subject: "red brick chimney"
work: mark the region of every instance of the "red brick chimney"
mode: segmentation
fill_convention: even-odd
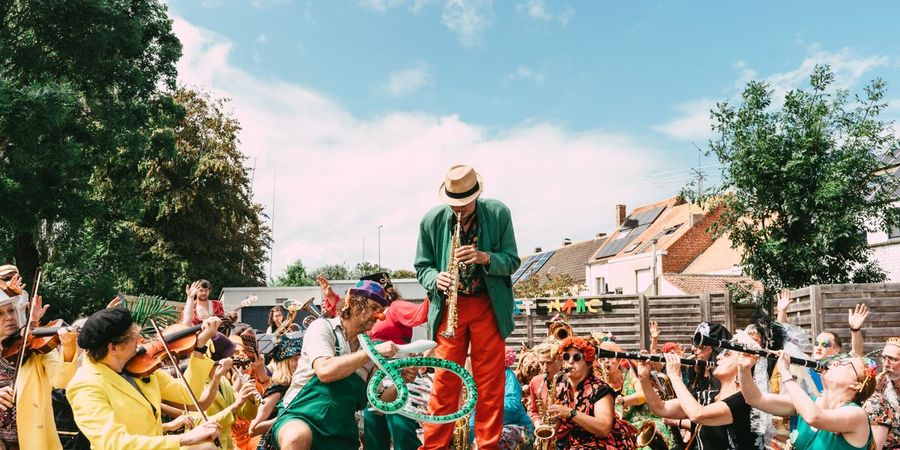
[[[624,222],[626,218],[626,205],[622,204],[618,204],[616,207],[616,227],[621,226]]]

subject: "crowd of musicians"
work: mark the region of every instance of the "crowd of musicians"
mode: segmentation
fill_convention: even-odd
[[[385,273],[366,276],[345,292],[335,293],[324,276],[317,279],[324,298],[314,320],[296,323],[297,315],[309,305],[272,308],[266,330],[257,330],[236,321],[237,314],[210,297],[211,283],[200,279],[185,288],[185,308],[177,323],[161,331],[155,322],[139,322],[120,299],[69,326],[47,327],[53,311],[36,291],[30,294],[15,265],[0,265],[0,449],[359,449],[635,449],[900,449],[900,408],[896,386],[900,379],[900,337],[888,338],[878,351],[864,355],[861,330],[870,312],[861,304],[847,314],[851,343],[842,343],[838,330],[823,331],[811,341],[802,329],[786,323],[789,295],[779,299],[776,318],[759,315],[746,328],[731,330],[718,323],[699,323],[688,349],[675,342],[659,342],[660,328],[651,323],[649,348],[626,353],[612,333],[598,329],[578,336],[562,316],[548,322],[547,337],[533,348],[513,349],[506,341],[514,327],[510,276],[520,265],[510,211],[502,202],[481,198],[485,180],[470,166],[453,166],[437,191],[442,202],[422,218],[414,266],[428,297],[424,302],[405,301]],[[466,392],[459,377],[446,370],[406,367],[400,379],[377,386],[377,398],[388,403],[398,397],[398,385],[426,393],[421,408],[434,416],[457,412],[467,395],[478,395],[474,411],[454,423],[419,422],[400,414],[383,414],[368,406],[367,385],[377,368],[359,339],[368,335],[381,357],[392,358],[412,339],[413,328],[425,324],[437,346],[425,356],[454,361],[472,373],[475,392]],[[273,346],[263,349],[256,337],[273,335]]]

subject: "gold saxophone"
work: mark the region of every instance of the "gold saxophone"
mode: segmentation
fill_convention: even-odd
[[[449,338],[455,337],[455,329],[458,323],[458,314],[457,301],[459,281],[458,282],[460,264],[455,255],[456,251],[460,246],[461,217],[461,213],[456,213],[456,222],[453,234],[451,238],[450,254],[448,260],[448,267],[447,271],[450,275],[451,281],[445,302],[447,307],[446,322],[446,326],[442,336]]]
[[[552,382],[548,384],[546,376],[544,386],[547,397],[547,402],[544,401],[541,395],[536,396],[536,398],[541,419],[541,425],[537,426],[534,431],[535,440],[534,441],[534,450],[550,450],[556,448],[555,435],[556,420],[550,417],[548,410],[548,404],[556,404],[556,389],[561,377],[565,375],[565,370],[560,370],[553,378]]]
[[[467,415],[454,421],[454,428],[451,441],[450,449],[455,450],[469,450],[470,446],[469,431],[470,433],[469,422],[470,416]],[[464,388],[461,393],[460,405],[461,404],[465,403],[467,398],[467,392]]]

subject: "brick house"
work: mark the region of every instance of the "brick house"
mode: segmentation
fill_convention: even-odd
[[[585,270],[585,279],[588,288],[586,294],[595,295],[611,292],[626,294],[645,293],[653,294],[660,293],[662,274],[672,273],[677,274],[684,272],[713,245],[716,240],[706,231],[722,212],[718,210],[709,211],[697,205],[688,203],[677,196],[662,201],[636,208],[626,217],[624,205],[616,205],[617,228],[588,261]],[[720,266],[717,270],[731,270],[732,260],[713,263],[711,254],[696,267]]]

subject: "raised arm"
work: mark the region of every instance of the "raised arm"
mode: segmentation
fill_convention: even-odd
[[[739,373],[738,378],[741,391],[747,404],[762,411],[778,416],[785,417],[796,415],[796,412],[790,399],[787,395],[782,394],[764,393],[760,391],[753,378],[752,369],[759,357],[747,354],[741,354],[739,361]]]
[[[653,386],[650,378],[651,366],[647,361],[640,361],[638,371],[638,378],[644,393],[645,402],[650,408],[654,415],[672,419],[682,419],[687,417],[680,405],[677,399],[663,401],[659,396]]]
[[[861,330],[869,314],[869,310],[865,304],[857,304],[854,309],[848,311],[848,323],[851,334],[851,355],[862,356],[864,352],[863,341]]]
[[[667,373],[676,395],[680,407],[691,421],[703,425],[717,426],[731,424],[733,420],[730,408],[722,401],[717,401],[705,406],[699,403],[684,383],[681,374],[681,367],[679,357],[673,354],[665,354],[667,362]]]

